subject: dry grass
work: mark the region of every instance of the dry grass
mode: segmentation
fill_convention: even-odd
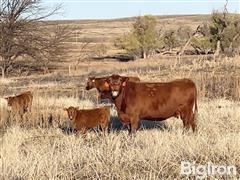
[[[182,124],[180,120],[174,118],[167,120],[167,128],[164,130],[156,129],[138,131],[135,137],[129,137],[126,131],[112,132],[104,138],[93,132],[89,132],[85,140],[81,136],[69,135],[62,133],[60,129],[56,128],[45,129],[39,128],[32,128],[28,129],[15,126],[10,127],[1,139],[2,148],[0,152],[1,158],[1,177],[8,179],[180,179],[180,163],[185,160],[202,164],[204,164],[210,161],[216,164],[225,164],[234,165],[238,168],[238,178],[240,171],[240,132],[239,134],[240,125],[239,121],[240,117],[240,105],[239,103],[221,99],[210,101],[201,101],[199,104],[198,129],[198,133],[194,134],[190,133],[182,134]],[[220,179],[224,179],[224,177],[216,177]],[[233,179],[237,179],[237,177],[232,177]]]
[[[7,85],[14,82],[13,80],[5,78],[0,78],[0,84],[5,85]]]
[[[11,78],[0,84],[0,106],[1,132],[0,165],[2,170],[0,174],[0,179],[105,179],[175,179],[186,178],[180,176],[180,162],[185,160],[199,164],[205,164],[210,161],[215,164],[225,164],[237,166],[238,176],[231,179],[240,178],[240,147],[240,113],[240,84],[239,77],[240,63],[239,58],[231,59],[225,59],[215,62],[197,57],[190,59],[164,59],[148,59],[125,63],[111,61],[97,62],[82,62],[80,66],[88,67],[87,71],[81,69],[73,72],[70,76],[66,73],[55,73],[45,76],[33,76],[18,78]],[[89,132],[86,138],[64,133],[59,127],[63,128],[66,124],[70,126],[66,114],[62,109],[68,106],[80,106],[80,108],[90,108],[96,106],[96,91],[85,92],[84,88],[87,76],[92,75],[106,75],[116,73],[128,75],[137,75],[144,81],[167,81],[178,78],[191,78],[197,83],[199,95],[198,133],[188,133],[182,134],[182,121],[174,118],[167,120],[166,126],[162,126],[138,131],[135,137],[130,137],[126,130],[112,129],[107,137],[101,137],[95,132]],[[34,90],[34,101],[32,112],[24,114],[23,119],[12,116],[7,109],[6,102],[3,98],[8,95],[16,94],[25,90]],[[112,110],[112,121],[118,121],[114,110]],[[231,177],[222,177],[214,176],[219,179],[226,179]],[[49,119],[53,119],[53,125],[49,124]]]

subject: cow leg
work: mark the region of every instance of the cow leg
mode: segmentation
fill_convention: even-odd
[[[130,119],[128,115],[122,112],[118,112],[118,115],[120,120],[124,127],[126,124],[129,132],[130,133],[131,132],[131,128]]]
[[[195,116],[193,110],[192,111],[193,104],[189,104],[185,110],[186,116],[185,121],[186,119],[186,126],[189,131],[190,127],[194,133],[196,129],[196,127]]]
[[[189,131],[190,127],[194,133],[196,129],[196,124],[194,115],[192,111],[190,110],[187,111],[186,110],[183,114],[182,116],[181,114],[181,118],[183,121],[183,123],[185,130]]]
[[[32,105],[30,104],[26,110],[28,110],[28,112],[31,112],[32,110]]]
[[[181,120],[182,118],[184,128],[185,130],[183,131],[188,131],[190,129],[189,118],[189,114],[187,110],[183,108],[182,110],[181,108],[180,114]]]
[[[191,113],[189,121],[190,120],[189,122],[191,126],[193,132],[197,131],[196,130],[196,124],[195,115],[192,111]]]
[[[19,118],[20,122],[18,122],[19,125],[24,124],[23,122],[24,108],[21,108],[20,112],[19,110],[19,116],[20,120]]]
[[[135,134],[139,127],[139,120],[138,116],[134,115],[136,116],[132,116],[130,119],[131,125],[131,134],[135,133],[133,134]]]

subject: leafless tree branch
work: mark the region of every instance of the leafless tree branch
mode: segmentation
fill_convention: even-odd
[[[0,0],[0,42],[1,43],[0,52],[1,59],[0,60],[0,66],[2,70],[2,76],[6,73],[8,69],[14,62],[19,56],[28,56],[32,58],[38,60],[55,59],[65,50],[62,48],[64,39],[67,37],[67,27],[47,26],[45,19],[57,13],[61,7],[61,3],[48,12],[46,8],[42,7],[41,0]]]

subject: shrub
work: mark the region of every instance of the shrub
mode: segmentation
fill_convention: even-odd
[[[116,43],[115,44],[116,46],[126,50],[127,52],[136,56],[140,56],[141,58],[145,58],[147,57],[156,49],[157,45],[156,21],[156,19],[152,16],[147,16],[141,16],[137,17],[136,21],[133,23],[131,31],[127,34],[126,34],[122,37],[118,38]]]

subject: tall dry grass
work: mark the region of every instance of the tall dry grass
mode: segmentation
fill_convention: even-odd
[[[111,131],[106,137],[102,137],[93,132],[89,132],[85,139],[80,136],[69,135],[64,134],[60,129],[56,128],[45,129],[41,128],[34,128],[26,129],[15,125],[8,129],[0,139],[2,146],[0,150],[1,169],[0,176],[5,179],[171,179],[176,179],[187,178],[180,175],[180,165],[181,161],[186,161],[195,162],[198,164],[205,164],[210,161],[214,164],[236,165],[237,169],[237,176],[215,176],[209,178],[228,179],[236,179],[240,177],[240,160],[239,156],[240,152],[240,113],[240,103],[221,99],[211,100],[202,100],[199,104],[198,129],[197,134],[189,133],[182,134],[182,121],[174,118],[167,120],[167,127],[163,130],[156,128],[149,130],[144,130],[138,131],[136,135],[132,137],[128,135],[127,131]],[[194,177],[189,178],[194,180]]]
[[[236,177],[220,176],[208,177],[212,179],[238,179],[240,172],[240,113],[240,105],[239,101],[240,90],[239,75],[240,63],[239,59],[228,59],[216,62],[200,59],[186,60],[180,62],[176,60],[163,62],[155,59],[127,63],[123,65],[111,62],[98,71],[98,76],[115,73],[137,75],[144,81],[167,81],[178,78],[192,78],[197,85],[199,97],[198,130],[197,134],[189,133],[182,134],[182,121],[174,118],[166,121],[166,125],[158,128],[152,128],[138,131],[136,136],[130,137],[126,130],[112,128],[108,136],[102,137],[95,132],[89,132],[85,140],[80,136],[70,135],[63,132],[64,126],[71,127],[66,114],[62,109],[69,106],[80,106],[80,108],[90,108],[96,106],[96,91],[85,92],[84,87],[89,71],[75,76],[56,76],[19,78],[7,80],[0,84],[0,93],[2,97],[30,89],[34,91],[34,98],[32,111],[24,114],[22,118],[11,114],[4,99],[0,97],[0,117],[1,121],[0,156],[0,179],[7,179],[172,179],[187,178],[180,175],[180,161],[187,161],[205,164],[210,161],[215,164],[235,165],[238,173]],[[117,121],[116,112],[112,109],[112,119]],[[194,175],[189,179],[195,179]],[[89,66],[96,69],[96,66]]]

